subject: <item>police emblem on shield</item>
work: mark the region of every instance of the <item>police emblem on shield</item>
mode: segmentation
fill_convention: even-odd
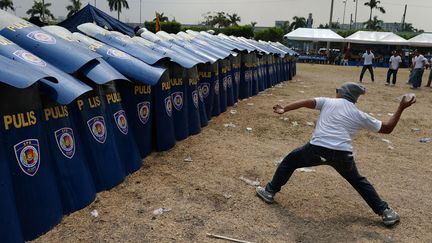
[[[75,151],[75,143],[74,139],[73,130],[70,128],[65,127],[56,131],[54,133],[58,147],[62,154],[66,157],[70,159],[72,159],[74,155]]]
[[[230,89],[232,86],[232,76],[231,75],[227,75],[226,80],[227,78],[227,85]]]
[[[181,92],[175,92],[172,94],[172,98],[175,109],[179,111],[182,109],[183,105],[183,93]]]
[[[97,116],[87,121],[87,123],[88,127],[92,135],[97,142],[101,143],[105,143],[106,137],[106,128],[104,118],[101,116]]]
[[[216,81],[215,84],[214,90],[216,95],[219,95],[219,81]]]
[[[28,139],[22,141],[14,146],[14,150],[17,161],[21,169],[26,175],[30,176],[34,176],[37,172],[39,168],[40,164],[40,152],[39,141],[36,139]]]
[[[52,36],[44,32],[37,30],[38,31],[33,31],[28,34],[27,33],[27,37],[41,43],[48,44],[56,44],[56,39]]]
[[[18,50],[13,53],[13,55],[14,55],[20,59],[23,60],[28,63],[42,67],[44,67],[46,66],[46,62],[43,61],[43,60],[29,52],[24,50]]]
[[[202,94],[203,98],[207,98],[209,94],[210,88],[210,84],[208,83],[201,83],[200,86],[200,90]]]
[[[166,97],[164,101],[165,103],[165,108],[168,115],[169,116],[171,117],[172,113],[172,103],[171,96],[167,96],[169,97]]]
[[[150,116],[150,102],[142,102],[137,104],[138,114],[139,120],[144,124],[146,124]]]
[[[119,110],[121,111],[117,111],[114,115],[114,118],[118,128],[124,135],[127,135],[128,133],[128,125],[125,112],[124,110]]]
[[[117,58],[124,59],[129,59],[129,55],[122,51],[112,48],[110,48],[109,50],[108,48],[107,55]]]
[[[197,109],[198,109],[198,103],[199,101],[198,98],[199,100],[198,95],[198,90],[197,92],[196,90],[192,92],[192,99],[194,104]]]
[[[234,80],[236,84],[239,84],[240,80],[240,72],[235,72]]]
[[[227,77],[224,77],[223,80],[222,86],[223,84],[223,90],[226,91],[227,89]]]

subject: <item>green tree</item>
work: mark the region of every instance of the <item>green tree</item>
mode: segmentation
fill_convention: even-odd
[[[283,40],[284,30],[278,27],[274,27],[272,28],[264,29],[256,32],[255,35],[255,40],[271,41],[276,42],[280,42]]]
[[[378,9],[381,13],[385,14],[386,13],[385,9],[381,6],[378,5],[382,2],[378,0],[369,0],[368,2],[364,3],[364,5],[369,7],[370,9],[370,17],[368,22],[372,22],[372,15],[373,9]]]
[[[303,28],[307,26],[306,19],[303,17],[294,16],[293,18],[293,22],[291,23],[290,28],[292,30],[294,30],[298,28]]]
[[[257,24],[257,22],[255,21],[253,21],[249,24],[253,27],[255,27]]]
[[[43,4],[42,1],[37,1],[35,0],[33,5],[31,9],[27,10],[26,14],[30,15],[31,17],[38,16],[44,18],[42,20],[44,23],[46,20],[46,16],[54,20],[55,18],[48,8],[51,6],[51,3],[47,3]],[[42,16],[43,13],[46,15],[43,17]]]
[[[109,5],[110,11],[117,11],[118,15],[118,20],[120,20],[120,14],[122,10],[122,7],[129,9],[129,6],[127,0],[107,0]]]
[[[231,25],[234,26],[238,26],[238,22],[242,21],[241,20],[241,17],[239,16],[235,13],[231,14],[233,15],[227,14],[227,18],[228,18]]]
[[[160,12],[156,12],[156,15],[159,15],[159,21],[162,22],[168,22],[169,20],[170,19],[166,16],[165,16],[163,12],[159,13]],[[156,21],[156,18],[154,18],[153,21]]]
[[[7,11],[9,9],[11,9],[13,11],[16,9],[13,6],[13,1],[11,0],[0,0],[0,9]]]
[[[82,4],[80,0],[70,0],[71,4],[72,5],[69,5],[65,8],[69,11],[67,15],[68,19],[70,17],[76,13],[81,9]]]
[[[382,20],[379,20],[377,16],[374,16],[373,19],[364,23],[365,24],[365,28],[367,29],[374,30],[380,30],[382,29],[381,26],[383,22]]]

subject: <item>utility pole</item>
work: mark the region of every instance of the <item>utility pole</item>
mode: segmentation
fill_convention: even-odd
[[[344,25],[345,18],[346,8],[347,0],[344,0],[343,3],[344,3],[344,7],[343,18],[342,25]]]
[[[401,28],[402,26],[402,31],[405,30],[405,20],[407,8],[407,4],[405,4],[404,12],[402,20],[402,25]]]
[[[142,0],[140,0],[140,24],[142,24],[142,6],[141,8],[142,4]]]
[[[349,29],[351,30],[352,25],[353,21],[353,16],[351,12],[350,17],[350,24]]]
[[[96,7],[96,0],[94,0],[94,7]]]
[[[355,13],[354,24],[354,28],[357,29],[357,16],[358,2],[360,0],[354,0],[355,3],[356,1]]]
[[[333,10],[334,4],[334,0],[331,0],[330,18],[329,19],[329,29],[331,29],[332,24]],[[327,58],[331,57],[330,56],[330,42],[327,42]]]
[[[44,0],[42,0],[42,22],[46,23],[45,22],[45,7]]]

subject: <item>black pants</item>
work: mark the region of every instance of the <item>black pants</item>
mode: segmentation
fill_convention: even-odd
[[[397,74],[398,70],[388,69],[387,75],[387,79],[386,82],[389,83],[390,83],[390,79],[393,74],[392,83],[392,84],[396,84]]]
[[[374,81],[374,76],[373,69],[372,65],[364,65],[361,72],[360,77],[360,81],[362,81],[364,74],[366,70],[369,70],[371,76],[371,80]]]
[[[273,177],[272,181],[267,184],[266,190],[273,193],[279,192],[282,186],[286,184],[293,173],[297,168],[324,165],[331,165],[341,176],[347,180],[362,197],[375,213],[381,215],[384,210],[388,207],[387,203],[383,201],[373,187],[366,178],[360,175],[356,167],[352,152],[338,151],[314,145],[308,143],[302,147],[296,149],[286,156],[278,167]]]

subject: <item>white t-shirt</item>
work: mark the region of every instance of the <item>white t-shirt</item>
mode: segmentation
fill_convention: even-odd
[[[328,98],[320,97],[316,98],[316,106],[315,108],[321,111],[313,136],[310,142],[311,144],[328,148],[340,151],[353,151],[352,142],[352,137],[361,129],[367,129],[374,132],[378,132],[381,128],[382,122],[374,118],[366,113],[359,110],[355,105],[355,104],[343,98]]]
[[[414,62],[415,64],[414,69],[422,69],[427,62],[428,64],[428,60],[422,55],[417,55],[419,56],[415,57]]]
[[[390,64],[390,69],[395,70],[397,70],[399,67],[399,65],[402,61],[400,56],[399,55],[395,56],[393,54],[390,58],[389,62]]]
[[[373,53],[371,51],[369,54],[366,52],[365,52],[362,57],[364,58],[364,65],[372,65],[373,61],[374,57],[375,58]]]

